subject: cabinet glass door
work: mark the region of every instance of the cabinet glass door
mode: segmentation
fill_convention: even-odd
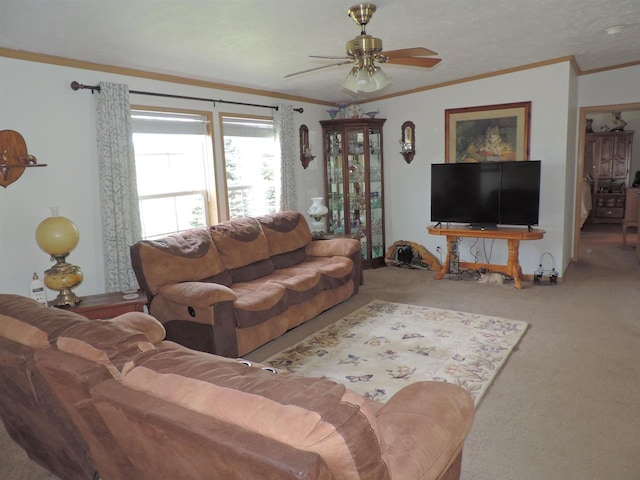
[[[363,233],[367,226],[365,208],[363,201],[366,192],[365,183],[365,174],[364,139],[364,129],[358,128],[359,129],[347,130],[347,170],[348,176],[347,183],[347,187],[349,195],[349,207],[347,213],[349,217],[349,233],[356,235]]]
[[[328,215],[328,232],[332,234],[340,234],[345,233],[345,223],[343,203],[344,201],[344,190],[343,167],[342,159],[343,157],[343,148],[342,133],[339,131],[329,131],[326,135],[327,161],[326,166],[327,170],[328,190],[327,206],[329,210]]]
[[[367,193],[366,183],[365,130],[364,128],[347,129],[347,169],[348,177],[347,181],[348,197],[348,208],[346,213],[349,220],[349,234],[359,236],[362,246],[362,253],[364,260],[369,258],[367,250],[368,241],[367,236],[367,227],[366,204],[364,203]]]
[[[371,236],[370,240],[371,250],[371,258],[380,258],[384,256],[383,200],[382,163],[381,143],[382,138],[380,129],[372,129],[369,129],[368,147],[370,153],[369,158],[369,178],[368,199],[370,203],[370,225]]]

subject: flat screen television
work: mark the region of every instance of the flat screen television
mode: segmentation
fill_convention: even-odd
[[[524,225],[528,226],[539,225],[539,205],[541,160],[517,161],[431,164],[431,221],[438,222],[469,224],[470,228],[495,228],[499,225]]]

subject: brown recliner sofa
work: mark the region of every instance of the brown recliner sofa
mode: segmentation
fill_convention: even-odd
[[[361,279],[361,248],[358,240],[348,238],[313,240],[307,221],[299,212],[291,210],[258,217],[227,221],[208,228],[194,229],[155,240],[141,241],[131,247],[132,265],[139,283],[149,298],[149,313],[165,325],[168,339],[192,348],[234,358],[244,355],[357,293]]]
[[[53,429],[65,423],[88,463],[73,475],[51,469],[62,461],[43,462],[44,466],[63,478],[89,478],[95,469],[103,479],[254,479],[365,479],[422,480],[459,478],[463,443],[472,423],[474,407],[468,392],[457,386],[438,382],[418,382],[404,388],[384,404],[362,397],[340,384],[321,378],[306,378],[191,349],[163,339],[164,327],[152,317],[141,313],[126,314],[111,321],[89,320],[66,311],[48,308],[26,298],[0,294],[0,334],[2,353],[18,346],[32,350],[26,377],[33,390],[26,388],[19,399],[1,390],[5,426],[23,413],[16,405],[35,392],[48,396],[46,405],[36,401],[32,406]],[[30,439],[20,444],[31,455],[49,444],[31,433],[39,427],[30,422],[13,422],[12,437]],[[0,373],[1,382],[14,375],[12,366],[3,364]],[[68,443],[68,436],[59,436],[59,443]],[[54,450],[63,456],[65,447]]]

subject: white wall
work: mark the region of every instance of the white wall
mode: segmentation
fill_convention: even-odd
[[[309,198],[324,193],[321,164],[321,132],[318,120],[326,115],[323,106],[183,85],[5,58],[0,58],[0,129],[17,130],[25,138],[29,153],[35,155],[40,163],[47,163],[48,167],[27,169],[17,182],[0,192],[0,292],[28,295],[28,288],[33,272],[42,273],[53,264],[36,243],[34,236],[38,223],[49,215],[49,206],[60,207],[60,214],[70,218],[80,229],[80,243],[68,258],[69,262],[80,266],[84,274],[84,282],[74,290],[80,295],[104,292],[102,238],[95,127],[95,100],[88,90],[75,92],[69,88],[73,80],[89,85],[104,81],[127,83],[131,90],[158,92],[261,104],[293,103],[295,108],[303,106],[304,114],[295,113],[296,129],[302,122],[309,126],[311,142],[318,157],[305,171],[298,162],[296,172],[299,185],[298,210],[306,212],[310,204]],[[211,103],[132,95],[131,103],[141,105],[166,106],[214,111],[215,158],[218,165],[222,158],[218,113],[223,112],[270,115],[270,109],[220,104],[213,108]],[[48,295],[50,299],[56,295],[50,291]]]
[[[573,192],[565,193],[568,154],[573,155],[567,140],[574,122],[570,122],[571,88],[571,65],[565,62],[422,92],[367,105],[367,109],[381,108],[381,117],[387,118],[384,129],[386,244],[390,245],[397,240],[413,241],[425,246],[430,252],[435,252],[438,245],[446,252],[445,237],[428,235],[426,227],[432,223],[430,217],[430,164],[444,162],[445,109],[528,101],[532,101],[531,120],[530,159],[542,159],[540,228],[547,232],[542,240],[520,242],[520,262],[525,273],[533,273],[538,266],[541,255],[547,251],[555,257],[556,267],[563,271],[569,260],[564,238],[569,227],[565,214],[568,197],[572,202]],[[412,120],[416,126],[416,154],[412,163],[407,164],[399,153],[400,127],[405,120]],[[506,241],[485,240],[486,251],[492,263],[505,263],[507,258]],[[465,238],[459,247],[462,261],[472,261],[469,249],[475,239]],[[484,261],[482,241],[480,241],[481,261]]]
[[[592,107],[631,104],[640,104],[640,65],[580,76],[579,83],[578,107]],[[623,111],[622,116],[628,123],[625,130],[635,130],[633,156],[630,171],[631,180],[636,170],[640,170],[640,111],[635,111]],[[598,114],[588,116],[593,117],[595,126],[594,131],[598,131],[601,124],[610,125],[609,114],[604,114],[604,117]]]
[[[612,70],[581,76],[579,79],[579,88],[578,103],[580,107],[587,107],[603,105],[613,105],[640,102],[640,65],[618,69]]]
[[[520,258],[525,273],[532,273],[537,267],[542,253],[550,252],[563,273],[570,259],[568,248],[571,239],[575,175],[576,107],[640,102],[640,66],[578,77],[577,82],[568,61],[547,66],[459,84],[367,104],[365,111],[380,109],[380,117],[387,119],[384,129],[386,236],[387,247],[397,240],[412,240],[435,252],[437,246],[445,247],[445,238],[427,235],[426,228],[430,223],[430,164],[444,162],[444,111],[449,108],[531,101],[531,159],[543,160],[540,227],[546,231],[545,239],[521,243]],[[24,136],[31,154],[48,167],[28,169],[18,181],[0,192],[0,292],[26,295],[33,271],[41,273],[53,264],[35,243],[34,234],[38,223],[48,215],[50,206],[56,206],[77,224],[81,233],[80,243],[68,260],[82,268],[86,279],[76,290],[79,295],[98,293],[104,290],[94,107],[94,98],[89,91],[75,92],[68,88],[72,80],[91,85],[105,80],[126,83],[133,89],[264,104],[293,103],[270,98],[65,67],[4,58],[0,58],[0,129],[15,129]],[[307,212],[310,197],[323,195],[322,142],[319,120],[328,118],[325,106],[294,103],[305,108],[304,114],[296,114],[296,127],[304,122],[309,128],[310,139],[316,158],[305,171],[299,164],[296,173],[299,185],[298,210]],[[210,103],[132,96],[132,103],[214,111],[215,161],[221,161],[221,142],[217,125],[219,112],[265,114],[268,110],[220,104],[213,108]],[[399,154],[400,125],[408,119],[416,124],[417,153],[412,163],[408,165]],[[507,251],[503,241],[495,241],[491,258],[494,263],[506,261]],[[464,239],[461,248],[462,258],[468,260],[470,239]]]

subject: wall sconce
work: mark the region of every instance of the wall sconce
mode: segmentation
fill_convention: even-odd
[[[300,147],[300,158],[304,169],[306,169],[311,161],[316,157],[311,154],[311,148],[309,144],[309,132],[307,126],[303,124],[299,127]]]
[[[23,137],[17,131],[9,130],[2,130],[0,133],[0,185],[5,188],[17,180],[23,173],[26,167],[43,167],[47,164],[38,164],[36,157],[32,155],[28,155],[26,143]]]
[[[413,160],[415,152],[415,127],[414,123],[410,121],[407,121],[402,124],[402,135],[400,143],[401,143],[401,154],[404,158],[407,163],[409,163]]]

